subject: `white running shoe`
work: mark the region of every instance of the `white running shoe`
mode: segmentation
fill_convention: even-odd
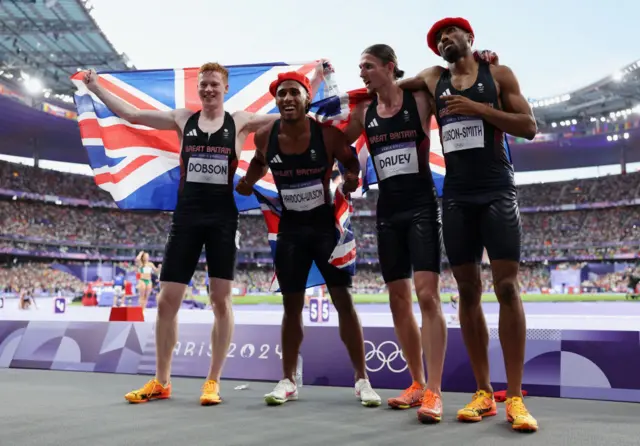
[[[371,385],[369,380],[365,379],[361,379],[356,382],[355,387],[355,396],[360,399],[363,406],[368,407],[376,407],[381,405],[381,398],[373,389]]]
[[[274,390],[270,393],[265,395],[265,400],[268,405],[280,405],[288,401],[298,399],[298,393],[297,386],[287,378],[278,382]]]

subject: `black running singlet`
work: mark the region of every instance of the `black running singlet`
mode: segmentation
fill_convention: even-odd
[[[445,95],[460,95],[477,102],[484,103],[496,109],[500,108],[497,89],[488,64],[480,61],[476,82],[469,88],[461,92],[452,86],[450,70],[444,70],[437,84],[435,93],[436,103],[436,118],[439,126],[446,167],[443,195],[453,197],[462,195],[466,196],[490,192],[515,191],[514,172],[509,151],[505,144],[505,136],[503,132],[480,117],[455,115],[449,112],[445,101],[440,98]]]
[[[236,151],[236,130],[235,123],[231,115],[226,112],[223,123],[218,131],[209,135],[201,130],[197,124],[201,112],[196,112],[189,118],[184,128],[182,148],[180,157],[181,174],[178,201],[174,215],[187,216],[191,219],[237,217],[238,213],[233,193],[234,188],[233,181],[238,162]]]
[[[378,180],[379,194],[377,206],[377,216],[386,218],[396,213],[414,209],[418,210],[435,202],[436,192],[428,160],[430,145],[430,138],[423,130],[415,98],[411,92],[404,90],[402,108],[391,118],[381,118],[377,112],[378,98],[373,99],[366,111],[364,125],[369,144],[371,154]]]
[[[333,218],[333,209],[331,193],[329,185],[332,167],[329,163],[321,127],[315,120],[309,118],[310,126],[310,141],[307,150],[300,154],[284,154],[280,149],[278,137],[280,125],[280,120],[275,122],[270,133],[267,151],[267,162],[273,176],[283,208],[280,225],[297,224],[311,225],[331,223]]]

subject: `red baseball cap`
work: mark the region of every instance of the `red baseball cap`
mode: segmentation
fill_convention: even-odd
[[[301,84],[306,90],[310,99],[311,97],[311,85],[309,80],[306,75],[300,73],[296,71],[287,72],[278,74],[277,79],[273,81],[270,85],[269,90],[272,96],[276,96],[277,89],[280,84],[288,80],[295,81]]]
[[[438,50],[437,34],[441,30],[448,27],[453,26],[457,27],[473,35],[474,32],[470,24],[466,19],[459,17],[450,17],[439,20],[435,23],[428,32],[426,40],[429,47],[436,55],[441,56]]]

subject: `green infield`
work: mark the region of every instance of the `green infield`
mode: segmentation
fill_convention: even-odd
[[[586,302],[609,301],[625,301],[624,295],[606,294],[570,295],[530,294],[522,294],[522,300],[526,302]],[[259,296],[251,295],[245,296],[236,296],[233,300],[235,305],[270,304],[280,304],[283,298],[279,295],[261,295]],[[354,299],[357,304],[364,304],[388,303],[388,294],[355,294]],[[483,302],[497,302],[497,297],[493,294],[488,294],[483,296]],[[452,294],[448,293],[441,296],[442,302],[449,302]],[[197,296],[197,300],[206,302],[206,296]],[[413,300],[417,302],[416,295]]]
[[[624,295],[618,294],[595,294],[573,295],[530,294],[529,294],[523,294],[521,299],[525,302],[598,302],[625,301]],[[234,305],[279,304],[283,303],[281,295],[248,295],[246,296],[234,296],[233,301]],[[388,294],[355,294],[354,299],[357,304],[384,304],[388,303]],[[483,297],[483,302],[497,302],[497,297],[493,294],[485,294]],[[208,296],[195,296],[187,297],[204,303],[208,303]],[[448,303],[452,294],[446,293],[441,296],[442,301]],[[71,305],[81,305],[80,300],[71,303]],[[415,294],[412,299],[417,302]]]

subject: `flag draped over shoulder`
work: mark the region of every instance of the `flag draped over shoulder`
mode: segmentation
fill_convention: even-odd
[[[111,194],[118,207],[125,210],[145,210],[174,211],[177,202],[180,173],[180,142],[175,132],[157,130],[144,126],[131,124],[117,116],[93,94],[88,91],[82,80],[83,73],[76,73],[70,78],[76,87],[75,99],[81,136],[97,185]],[[138,109],[165,111],[182,108],[198,111],[201,107],[197,91],[198,68],[111,72],[98,73],[101,86]],[[311,77],[317,62],[295,64],[277,63],[229,66],[229,91],[225,99],[225,111],[232,113],[239,110],[257,113],[278,113],[274,98],[268,91],[269,84],[281,73],[294,70]],[[267,226],[270,246],[274,255],[279,218],[282,208],[272,176],[268,174],[254,186],[254,195],[247,197],[234,193],[239,212],[261,208]],[[330,260],[333,265],[355,274],[355,242],[351,225],[352,203],[339,186],[334,196],[337,245]],[[343,94],[326,96],[322,84],[312,103],[310,114],[320,122],[344,128],[349,121],[350,112],[357,103],[369,99],[364,89],[354,90]],[[355,196],[367,191],[377,180],[366,140],[363,134],[354,145],[361,167],[361,182]],[[432,122],[430,165],[438,193],[440,193],[444,174],[444,163],[435,121]],[[243,148],[234,180],[234,184],[245,174],[255,150],[253,135],[249,135]],[[311,287],[323,284],[324,280],[314,263],[306,285]]]

